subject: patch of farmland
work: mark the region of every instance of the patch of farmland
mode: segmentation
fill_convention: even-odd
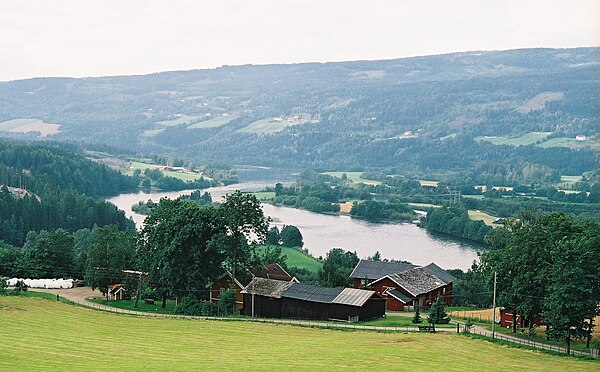
[[[548,102],[556,101],[564,99],[564,92],[543,92],[538,94],[517,108],[516,110],[521,113],[525,114],[533,111],[538,110],[545,108],[545,104]]]
[[[346,174],[347,179],[353,182],[354,183],[363,183],[369,185],[379,185],[382,183],[379,181],[375,180],[371,180],[362,178],[362,176],[363,172],[351,172],[353,171],[347,172],[338,171],[334,172],[326,172],[322,173],[325,174],[336,177],[341,178],[344,173]]]
[[[443,370],[470,371],[493,370],[562,371],[590,371],[598,369],[598,362],[545,354],[528,350],[507,347],[449,332],[427,333],[398,333],[352,332],[237,321],[211,321],[127,316],[102,312],[49,300],[16,296],[1,296],[0,333],[5,341],[0,349],[0,370],[100,370],[104,369],[127,370],[264,370],[273,367],[288,370],[356,370],[391,371],[410,364],[410,370]]]
[[[252,123],[245,127],[238,129],[238,132],[249,133],[267,134],[271,133],[275,133],[281,131],[287,127],[292,126],[305,124],[309,124],[312,122],[309,120],[303,120],[301,119],[292,121],[284,119],[283,120],[279,119],[270,118],[268,119],[264,119],[258,120]]]
[[[193,124],[199,122],[205,116],[198,116],[182,115],[172,119],[160,121],[156,123],[163,126],[167,126],[188,125]]]
[[[485,141],[490,142],[495,145],[524,146],[534,144],[539,141],[543,140],[553,132],[529,132],[517,137],[506,137],[484,136],[474,138],[479,141]]]
[[[211,119],[198,122],[187,127],[189,129],[195,129],[210,128],[219,127],[227,124],[236,118],[236,116],[231,115],[229,116],[218,116]]]
[[[60,133],[59,127],[60,129],[61,125],[59,124],[53,124],[44,122],[43,120],[31,118],[25,119],[16,119],[0,122],[0,131],[16,133],[20,133],[39,132],[41,137],[46,137],[49,135]]]

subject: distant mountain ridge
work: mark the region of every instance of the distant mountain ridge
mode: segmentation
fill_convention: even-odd
[[[579,174],[597,167],[597,155],[600,145],[600,48],[571,49],[529,49],[487,52],[469,52],[391,60],[273,65],[224,66],[216,69],[158,73],[149,75],[93,78],[41,78],[0,83],[0,133],[5,136],[35,138],[38,134],[19,127],[13,119],[39,118],[35,125],[60,124],[59,132],[49,138],[107,144],[147,153],[153,152],[206,161],[272,166],[316,167],[330,170],[386,167],[415,173],[458,172],[500,162],[544,167],[565,174]]]

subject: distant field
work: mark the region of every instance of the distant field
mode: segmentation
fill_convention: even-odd
[[[182,115],[182,116],[174,118],[174,119],[165,120],[157,122],[157,124],[164,126],[174,126],[186,124],[193,124],[199,122],[205,116],[198,116]]]
[[[187,127],[189,129],[195,129],[210,128],[219,127],[229,123],[230,122],[237,117],[233,116],[218,116],[211,119],[198,122]]]
[[[560,181],[562,183],[574,183],[579,182],[582,180],[582,176],[561,176]]]
[[[285,127],[297,125],[308,124],[311,122],[302,120],[291,122],[286,120],[276,121],[271,118],[268,119],[264,119],[258,120],[252,123],[245,127],[238,130],[238,132],[255,133],[266,134],[271,133],[275,133],[283,130]]]
[[[598,369],[598,362],[549,355],[539,352],[499,346],[489,342],[450,333],[425,334],[421,333],[382,333],[358,331],[353,332],[234,321],[213,321],[166,319],[127,316],[97,311],[42,299],[6,296],[0,298],[0,336],[3,342],[0,352],[0,370],[189,370],[267,370],[274,369],[297,370],[366,370],[391,371],[405,368],[411,370],[454,370],[458,371],[509,370],[591,371]]]
[[[355,183],[361,183],[373,185],[377,185],[381,184],[381,182],[376,180],[372,180],[366,179],[361,178],[363,172],[326,172],[322,174],[325,174],[330,175],[336,177],[341,178],[344,173],[346,174],[348,180],[349,180]]]
[[[281,246],[283,254],[287,256],[287,260],[286,262],[288,267],[295,267],[304,268],[315,273],[323,266],[322,262],[307,254],[295,248]],[[259,247],[258,250],[261,251],[265,249],[264,247]]]
[[[408,205],[413,208],[419,210],[427,210],[430,208],[439,208],[442,206],[426,203],[415,203],[409,202]]]
[[[164,175],[180,179],[183,181],[192,181],[197,179],[204,175],[192,172],[182,172],[163,170],[163,165],[152,164],[132,161],[125,170],[124,172],[129,175],[132,175],[135,169],[140,169],[142,172],[146,169],[160,169]],[[205,179],[210,179],[208,176],[204,176]]]
[[[529,113],[529,112],[545,108],[545,104],[548,102],[556,101],[564,99],[564,92],[542,92],[530,99],[522,105],[517,108],[517,111],[521,113]]]
[[[475,139],[479,141],[487,141],[493,144],[498,145],[523,146],[533,144],[548,137],[552,132],[530,132],[517,137],[476,137]]]
[[[46,137],[49,135],[60,133],[59,129],[62,125],[56,124],[45,123],[43,120],[30,118],[31,119],[16,119],[0,122],[0,131],[17,133],[40,132],[40,137]]]
[[[419,180],[419,182],[421,186],[434,187],[438,187],[439,183],[438,181],[424,180]]]
[[[468,210],[468,215],[470,219],[476,221],[480,220],[484,222],[485,224],[489,226],[495,227],[504,226],[501,224],[496,224],[492,222],[498,218],[498,217],[493,216],[488,214],[484,212],[473,210]]]

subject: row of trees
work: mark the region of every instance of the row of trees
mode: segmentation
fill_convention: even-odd
[[[541,314],[547,327],[548,338],[565,340],[569,350],[572,339],[583,338],[591,339],[594,317],[600,315],[600,266],[597,261],[600,256],[600,224],[587,220],[575,220],[571,216],[561,213],[539,215],[533,212],[521,214],[520,219],[510,221],[506,229],[497,229],[489,239],[492,249],[481,254],[481,268],[488,278],[497,272],[499,297],[497,302],[506,308],[524,316],[530,320],[530,332],[533,326],[532,319]],[[517,323],[513,320],[514,328]]]
[[[467,210],[463,207],[443,207],[441,208],[430,208],[425,217],[421,219],[421,225],[429,229],[459,237],[480,242],[484,242],[487,235],[491,234],[493,229],[482,221],[474,221],[469,218]]]

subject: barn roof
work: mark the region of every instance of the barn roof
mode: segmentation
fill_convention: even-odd
[[[281,294],[288,288],[293,284],[293,282],[257,277],[255,277],[246,287],[241,293],[248,294],[252,294],[275,298],[281,298]]]
[[[281,297],[324,303],[332,303],[335,298],[342,292],[342,288],[327,288],[301,283],[293,283],[289,288],[285,290]]]
[[[351,288],[344,288],[341,292],[333,301],[333,303],[355,306],[361,306],[371,298],[375,293],[374,291],[370,291],[366,290]]]
[[[364,260],[360,260],[350,275],[351,278],[375,280],[391,274],[400,272],[417,267],[414,265],[409,263],[397,262],[388,262]]]
[[[282,297],[321,303],[331,303],[354,306],[362,306],[376,293],[373,291],[350,288],[327,288],[301,283],[293,283],[280,295]]]
[[[418,267],[403,272],[385,276],[386,277],[380,279],[388,278],[403,288],[408,292],[415,297],[446,285],[445,281],[430,273],[427,269]]]
[[[395,298],[400,301],[404,304],[406,304],[414,300],[414,298],[409,296],[394,288],[395,289],[390,289],[385,292],[387,294]]]
[[[445,284],[448,284],[453,282],[457,280],[457,279],[450,274],[445,270],[441,268],[434,263],[430,263],[430,264],[424,267],[424,269],[428,271],[431,274],[442,280]]]

